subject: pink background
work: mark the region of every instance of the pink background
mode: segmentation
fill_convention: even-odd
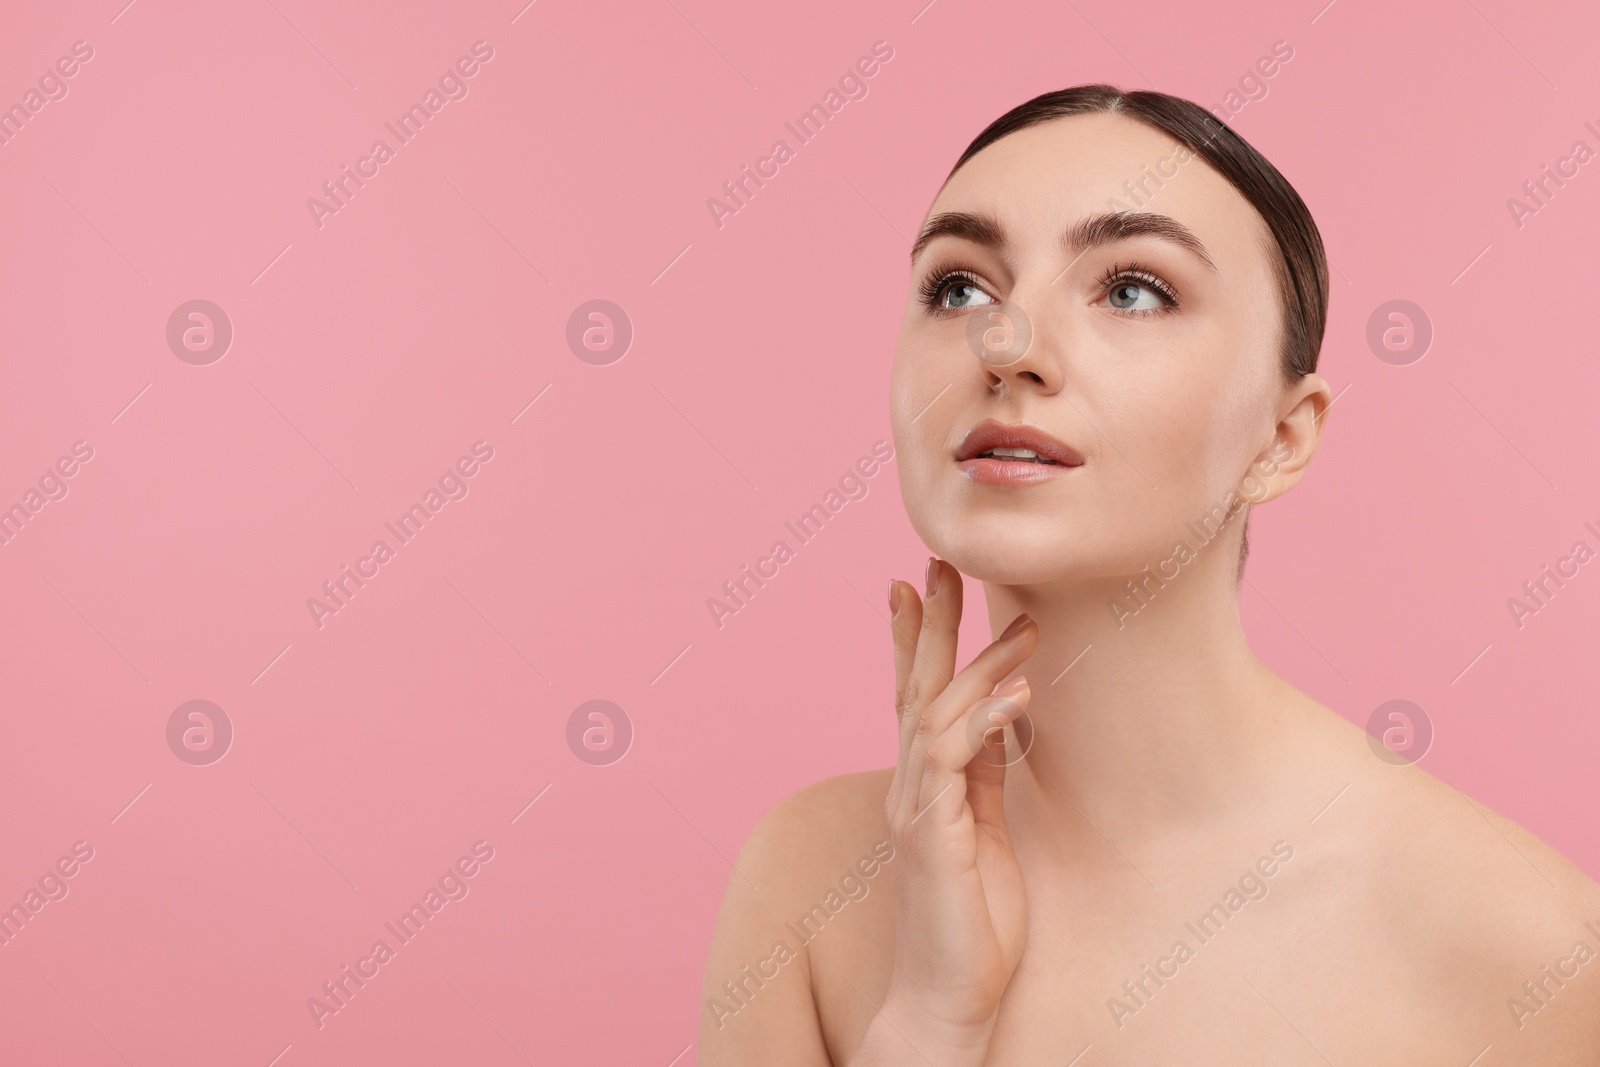
[[[893,763],[892,665],[881,601],[888,576],[920,580],[925,554],[903,516],[892,463],[722,629],[705,606],[888,432],[888,367],[906,291],[906,244],[960,148],[998,114],[1037,93],[1095,80],[1177,93],[1211,107],[1280,39],[1295,55],[1231,121],[1291,179],[1317,216],[1336,272],[1321,370],[1341,394],[1309,480],[1255,517],[1242,616],[1257,651],[1292,683],[1358,722],[1392,697],[1420,703],[1438,731],[1424,767],[1528,827],[1597,876],[1595,666],[1600,563],[1590,565],[1519,631],[1505,601],[1600,522],[1593,271],[1600,164],[1590,163],[1519,230],[1505,202],[1600,124],[1594,5],[1279,3],[1097,5],[910,3],[752,5],[713,0],[326,5],[300,0],[102,0],[8,6],[0,34],[0,104],[16,101],[79,39],[95,54],[0,152],[1,507],[11,507],[80,439],[95,454],[0,552],[3,603],[0,904],[15,902],[78,840],[95,855],[0,953],[0,1062],[36,1064],[693,1063],[704,951],[732,856],[774,800],[821,777]],[[305,1003],[480,839],[495,850],[469,886],[320,1030]],[[854,101],[719,230],[705,203],[778,137],[880,39],[895,51]],[[479,39],[495,53],[428,126],[319,229],[306,205]],[[320,630],[305,604],[481,439],[495,457]],[[636,331],[624,359],[602,367],[578,360],[565,342],[568,315],[593,298],[620,304]],[[636,734],[621,762],[591,767],[567,747],[567,717],[596,697],[622,706]],[[1423,360],[1394,367],[1368,349],[1367,317],[1393,298],[1424,307],[1436,336]],[[167,318],[193,298],[221,305],[236,333],[221,361],[194,367],[167,348]],[[167,719],[193,698],[223,707],[236,733],[222,761],[193,767],[167,747]],[[966,658],[986,634],[971,611]]]

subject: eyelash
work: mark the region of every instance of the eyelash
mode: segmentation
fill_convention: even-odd
[[[1132,282],[1154,291],[1168,302],[1159,308],[1136,309],[1112,308],[1116,313],[1137,317],[1161,315],[1177,310],[1180,305],[1178,294],[1171,285],[1137,261],[1130,261],[1126,264],[1113,264],[1102,276],[1099,283],[1102,296],[1120,282]],[[960,282],[981,290],[977,275],[968,268],[956,265],[948,265],[935,270],[920,284],[919,293],[923,305],[936,316],[953,314],[964,309],[940,307],[940,301],[945,289],[951,282]]]

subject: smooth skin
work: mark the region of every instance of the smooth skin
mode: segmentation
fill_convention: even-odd
[[[1290,1064],[1593,1067],[1600,1062],[1600,884],[1520,827],[1416,767],[1379,760],[1362,729],[1288,685],[1250,651],[1239,622],[1236,574],[1243,510],[1128,617],[1126,582],[1169,559],[1188,526],[1237,492],[1261,507],[1300,481],[1325,429],[1332,391],[1317,374],[1287,385],[1278,372],[1280,315],[1265,223],[1221,175],[1194,159],[1142,209],[1175,218],[1201,239],[1213,266],[1173,241],[1144,235],[1086,248],[1064,248],[1061,236],[1173,147],[1164,134],[1119,115],[1081,115],[1024,128],[981,151],[947,182],[929,211],[992,215],[1006,238],[997,248],[960,236],[937,236],[916,258],[893,371],[892,416],[902,495],[915,530],[933,551],[921,596],[910,582],[890,582],[899,751],[896,767],[828,779],[780,801],[753,830],[731,875],[706,965],[699,1061],[702,1066]],[[981,485],[960,473],[952,452],[970,426],[986,417],[1039,427],[1082,453],[1083,467],[1033,487]],[[1001,301],[1026,313],[1034,336],[1025,356],[1004,366],[979,359],[966,339],[970,316]],[[956,669],[965,574],[982,581],[993,643]],[[1033,744],[1015,763],[978,758],[978,743],[1027,709]],[[1179,295],[1172,311],[1158,286],[1120,274],[1133,261]],[[924,305],[919,288],[954,265],[966,270]],[[1006,728],[1008,760],[1020,754],[1015,727]]]

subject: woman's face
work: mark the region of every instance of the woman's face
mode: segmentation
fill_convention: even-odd
[[[931,208],[922,233],[934,235],[914,252],[910,295],[893,364],[892,419],[901,488],[911,522],[928,547],[970,576],[1007,585],[1134,573],[1168,558],[1187,524],[1228,503],[1228,493],[1285,456],[1274,429],[1293,402],[1279,372],[1280,310],[1265,223],[1227,181],[1160,131],[1120,115],[1090,114],[1054,120],[1012,133],[979,152],[950,178]],[[986,420],[1034,427],[1074,450],[1081,465],[961,458],[969,431]],[[1123,220],[1173,219],[1204,248],[1202,253],[1169,235],[1119,232],[1114,224],[1074,234],[1088,219],[1121,210]],[[941,233],[940,217],[958,213],[990,221],[989,227],[958,219],[953,233]],[[1124,184],[1175,172],[1145,184],[1140,208]],[[1285,477],[1266,493],[1252,480],[1252,501],[1281,492]]]

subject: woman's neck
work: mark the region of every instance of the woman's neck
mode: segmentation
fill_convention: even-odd
[[[1135,600],[1121,579],[1062,587],[985,585],[991,628],[996,635],[1022,610],[1034,617],[1041,633],[1036,651],[1021,668],[1031,684],[1028,711],[1034,734],[1027,756],[1007,769],[1008,811],[1015,795],[1024,810],[1048,813],[1072,805],[1093,824],[1113,823],[1124,836],[1147,838],[1214,820],[1247,798],[1241,793],[1240,782],[1259,779],[1293,737],[1294,690],[1270,671],[1248,648],[1239,620],[1232,560],[1217,553],[1194,560],[1158,587],[1152,580]]]

